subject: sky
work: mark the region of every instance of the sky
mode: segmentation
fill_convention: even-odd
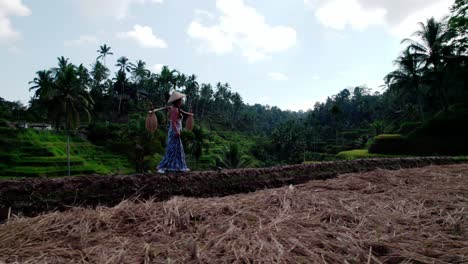
[[[316,101],[321,102],[345,88],[366,85],[374,91],[381,91],[384,76],[394,69],[393,62],[403,48],[399,41],[408,37],[418,28],[418,23],[432,16],[441,18],[449,14],[449,8],[455,0],[196,0],[0,0],[0,97],[13,101],[20,100],[26,105],[32,95],[29,91],[29,81],[33,80],[37,71],[54,67],[60,55],[70,59],[71,63],[89,66],[96,60],[98,47],[106,43],[114,54],[106,59],[107,66],[115,70],[115,61],[121,56],[126,56],[133,62],[142,59],[151,71],[159,72],[163,64],[187,74],[196,74],[200,83],[230,83],[232,91],[240,93],[245,102],[251,104],[258,103],[296,111],[312,108]]]

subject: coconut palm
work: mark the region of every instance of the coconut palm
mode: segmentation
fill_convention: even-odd
[[[453,32],[448,29],[446,23],[443,21],[438,21],[433,18],[429,18],[425,23],[420,22],[419,25],[420,29],[413,33],[413,35],[419,38],[420,42],[410,39],[405,39],[401,42],[409,44],[408,48],[424,63],[424,67],[438,69],[443,62],[444,55],[450,54],[450,48],[447,44],[453,36]]]
[[[59,67],[53,69],[53,73],[47,71],[38,73],[38,77],[32,83],[37,84],[30,89],[36,89],[36,94],[47,103],[48,117],[54,125],[58,128],[64,118],[67,135],[67,154],[68,176],[70,176],[70,146],[69,137],[71,129],[76,129],[80,122],[80,114],[85,113],[89,121],[91,118],[91,111],[94,102],[87,91],[87,87],[89,78],[86,78],[87,71],[81,64],[78,68],[72,64],[68,63],[68,59],[61,57],[58,59],[59,63]]]
[[[239,148],[238,144],[231,143],[228,148],[226,145],[225,147],[222,155],[218,157],[218,165],[219,165],[224,168],[241,168],[250,167],[254,165],[254,162],[252,158],[242,153],[239,149]]]
[[[28,90],[35,90],[34,98],[46,98],[52,88],[54,80],[53,80],[52,76],[52,72],[49,70],[44,70],[36,72],[37,77],[34,78],[33,81],[29,82],[31,84],[35,84]]]
[[[199,92],[199,84],[196,80],[197,78],[196,76],[192,74],[191,76],[187,77],[185,84],[185,88],[184,92],[187,96],[187,104],[189,108],[195,107],[196,109],[196,103]]]
[[[122,56],[117,60],[117,64],[115,66],[120,67],[119,72],[118,74],[122,75],[123,79],[126,80],[126,72],[131,72],[131,71],[134,66],[133,64],[129,62],[128,58],[124,56]],[[125,81],[123,81],[120,86],[121,86],[120,97],[119,95],[118,113],[120,116],[121,112],[121,104],[123,96],[125,89]]]
[[[104,63],[104,65],[106,64],[105,62],[106,56],[110,55],[114,55],[113,54],[111,51],[110,53],[111,47],[104,44],[102,47],[101,45],[99,50],[96,51],[100,54],[97,58],[97,60],[102,59]]]
[[[388,74],[384,79],[389,89],[393,89],[400,94],[416,95],[420,115],[424,120],[424,115],[422,103],[422,95],[421,86],[422,78],[424,71],[422,67],[423,61],[420,54],[416,53],[413,53],[410,49],[406,49],[398,58],[394,63],[398,68],[398,69]]]
[[[404,39],[401,43],[409,43],[408,49],[415,54],[416,58],[422,62],[422,66],[427,70],[427,76],[426,80],[430,81],[431,88],[434,89],[441,99],[441,104],[444,109],[448,107],[446,88],[442,85],[444,71],[443,70],[445,63],[445,58],[452,53],[452,47],[448,43],[453,37],[453,31],[449,30],[445,21],[438,21],[433,18],[429,18],[425,23],[419,22],[420,29],[413,34],[421,40],[417,41],[409,39]]]
[[[104,91],[102,83],[109,77],[109,69],[105,66],[100,61],[96,61],[92,66],[91,72],[90,72],[92,79],[92,85],[91,89],[93,92],[93,94],[98,94],[96,95],[102,96]]]
[[[161,72],[158,77],[159,82],[163,89],[163,93],[165,97],[165,101],[167,101],[170,95],[171,89],[175,89],[177,81],[177,76],[178,78],[179,72],[176,70],[170,70],[167,66],[163,66]]]
[[[150,76],[150,72],[147,68],[146,70],[146,63],[139,59],[132,69],[132,77],[136,83],[140,84],[146,79]]]
[[[454,44],[457,50],[458,55],[467,55],[466,52],[468,49],[468,14],[467,16],[468,10],[468,1],[464,0],[455,0],[455,2],[451,9],[452,14],[449,20],[449,26],[457,35],[453,38]]]

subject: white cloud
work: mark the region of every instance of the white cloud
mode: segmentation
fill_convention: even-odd
[[[268,73],[268,76],[272,79],[278,81],[284,81],[288,80],[288,76],[283,73],[275,72],[272,72]]]
[[[209,19],[213,19],[216,17],[213,14],[205,10],[199,9],[195,9],[194,12],[197,16],[202,17],[204,17]]]
[[[88,17],[112,17],[118,19],[123,19],[127,18],[130,14],[130,8],[132,4],[158,3],[163,3],[163,0],[73,0],[73,3],[78,7],[82,14]]]
[[[417,29],[417,22],[425,21],[429,17],[433,16],[440,18],[449,13],[449,7],[453,4],[453,0],[356,0],[304,0],[305,7],[315,9],[315,15],[319,22],[326,27],[338,30],[343,30],[350,26],[354,30],[362,31],[373,25],[380,25],[386,27],[393,36],[401,38],[406,37]]]
[[[387,11],[381,8],[366,9],[356,0],[333,0],[326,3],[317,10],[315,14],[320,23],[326,26],[338,30],[344,30],[349,24],[353,29],[362,31],[371,25],[382,24]]]
[[[259,13],[252,7],[245,4],[243,0],[216,0],[216,6],[221,14],[217,19],[217,23],[210,25],[203,25],[196,17],[190,24],[186,33],[192,38],[201,41],[202,45],[202,50],[218,54],[225,54],[237,50],[252,63],[263,59],[274,53],[283,52],[296,45],[296,32],[293,28],[285,26],[274,26],[270,25],[265,21],[265,17]]]
[[[164,65],[165,64],[156,64],[154,65],[149,69],[153,72],[155,73],[159,73],[157,74],[161,73],[162,69]]]
[[[64,42],[64,46],[68,47],[81,46],[79,45],[90,44],[96,44],[98,41],[97,37],[92,35],[80,35],[78,39],[70,40],[65,40]]]
[[[135,25],[133,30],[126,32],[122,32],[117,35],[120,38],[126,39],[127,38],[133,39],[137,41],[142,47],[153,48],[166,48],[167,46],[166,42],[162,39],[158,38],[157,36],[153,34],[153,31],[151,27],[147,26],[143,26],[136,24],[138,25]]]
[[[31,15],[31,10],[27,6],[23,4],[21,0],[0,0],[0,41],[16,40],[20,37],[20,33],[14,29],[9,18],[11,16],[27,16]]]
[[[390,33],[394,36],[401,38],[407,38],[411,36],[418,28],[418,22],[425,22],[429,18],[433,16],[437,19],[441,19],[449,13],[448,8],[453,4],[451,0],[443,0],[428,6],[420,9],[403,19],[398,23],[390,27]]]
[[[320,78],[320,76],[316,75],[314,75],[310,78],[313,80],[319,80]]]

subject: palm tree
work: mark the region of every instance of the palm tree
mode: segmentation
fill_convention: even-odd
[[[181,87],[185,87],[186,85],[187,80],[187,76],[185,74],[181,73],[179,73],[176,77],[174,84],[174,86],[176,86],[179,90]]]
[[[45,98],[49,95],[50,91],[52,88],[54,80],[53,80],[52,76],[52,72],[49,70],[44,70],[36,72],[37,77],[34,78],[33,81],[29,82],[29,84],[35,84],[28,90],[35,90],[34,98]]]
[[[139,59],[132,69],[132,77],[134,81],[138,86],[136,90],[137,95],[137,99],[140,100],[140,94],[145,90],[143,86],[149,78],[151,73],[148,69],[144,68],[146,67],[146,63]]]
[[[58,129],[63,118],[65,119],[65,127],[67,131],[67,156],[68,176],[70,176],[70,129],[74,129],[79,126],[81,113],[85,113],[89,121],[91,118],[91,111],[94,102],[87,91],[88,80],[85,76],[87,71],[82,65],[78,67],[68,63],[68,59],[62,57],[58,58],[59,63],[59,67],[53,70],[53,75],[46,72],[42,72],[38,74],[39,78],[34,78],[33,83],[37,84],[30,89],[37,89],[36,92],[40,97],[45,97],[48,107],[48,117]]]
[[[119,74],[123,75],[123,79],[125,80],[126,78],[126,72],[130,72],[134,66],[133,64],[129,62],[128,57],[127,59],[124,55],[117,60],[117,64],[115,66],[119,67]],[[121,84],[121,90],[119,99],[118,112],[119,116],[121,113],[121,106],[122,98],[124,93],[125,87],[125,81],[123,82]]]
[[[150,72],[149,70],[144,67],[146,67],[146,63],[139,59],[132,69],[132,76],[135,82],[141,84],[144,80],[150,76]]]
[[[420,42],[410,39],[405,39],[401,42],[409,44],[408,48],[424,63],[424,67],[437,69],[443,62],[444,55],[450,54],[450,48],[447,44],[453,36],[453,32],[448,29],[445,22],[436,20],[432,17],[425,22],[427,23],[420,22],[419,25],[420,29],[413,33],[413,35],[419,38]]]
[[[185,88],[184,92],[187,96],[187,104],[189,108],[192,108],[197,100],[196,100],[198,96],[199,90],[199,84],[196,80],[197,76],[196,76],[192,74],[192,75],[187,78],[185,84]],[[196,104],[195,107],[196,109]]]
[[[420,116],[424,119],[424,113],[422,104],[422,100],[421,81],[424,71],[422,67],[423,60],[421,59],[421,55],[417,53],[413,53],[410,49],[406,49],[398,58],[394,63],[398,68],[398,69],[388,74],[384,79],[388,87],[395,90],[401,94],[405,94],[416,95]]]
[[[167,66],[163,66],[161,72],[158,77],[159,82],[162,86],[163,90],[163,94],[165,95],[165,101],[167,101],[170,95],[171,88],[175,89],[177,81],[177,76],[178,78],[179,72],[176,70],[170,70]]]
[[[109,69],[105,66],[100,61],[96,61],[92,66],[91,73],[90,71],[92,78],[92,86],[91,90],[92,90],[94,95],[97,95],[102,96],[104,91],[102,83],[105,80],[109,77]]]
[[[212,84],[203,84],[201,85],[200,96],[200,106],[201,110],[199,110],[200,112],[200,119],[203,119],[205,112],[210,106],[212,101],[213,93],[213,89],[211,85]]]
[[[444,63],[444,58],[452,53],[451,48],[447,43],[453,38],[453,32],[449,29],[444,21],[438,21],[433,18],[429,18],[425,23],[419,22],[420,29],[413,34],[420,39],[420,42],[409,39],[404,39],[401,43],[409,43],[408,49],[416,56],[416,58],[422,62],[423,66],[429,75],[429,78],[442,99],[441,104],[444,109],[448,107],[446,89],[441,85]]]
[[[100,54],[97,58],[97,60],[102,59],[104,63],[104,65],[106,64],[105,60],[106,56],[110,55],[114,55],[112,54],[114,53],[110,52],[111,48],[105,44],[102,47],[101,45],[99,50],[96,51]]]
[[[252,158],[248,156],[243,154],[239,149],[239,148],[238,144],[233,143],[231,143],[228,148],[226,145],[222,155],[218,157],[218,164],[225,168],[229,168],[231,169],[238,168],[242,168],[249,167],[254,165],[254,162]]]

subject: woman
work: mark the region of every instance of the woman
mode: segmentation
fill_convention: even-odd
[[[160,163],[157,168],[159,173],[165,173],[166,171],[177,172],[186,172],[190,170],[187,167],[185,159],[185,155],[180,135],[182,128],[182,114],[193,115],[192,113],[188,113],[181,110],[180,108],[183,104],[182,100],[185,96],[184,94],[174,91],[167,102],[172,105],[169,108],[169,124],[167,145],[165,155]]]

